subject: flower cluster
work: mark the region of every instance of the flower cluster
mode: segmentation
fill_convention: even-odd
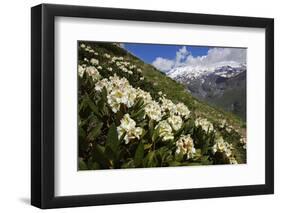
[[[155,101],[153,101],[151,100],[145,107],[145,112],[148,117],[152,120],[158,121],[161,120],[162,116],[161,109],[160,105]]]
[[[110,59],[111,56],[109,54],[105,53],[104,56],[105,58]]]
[[[88,66],[88,67],[84,65],[78,65],[78,73],[81,78],[84,74],[85,71],[91,78],[92,76],[93,81],[97,81],[97,80],[101,79],[101,76],[97,69],[93,66]]]
[[[215,140],[215,143],[213,147],[213,153],[215,154],[217,152],[224,153],[229,160],[231,162],[229,163],[236,164],[235,161],[237,162],[234,157],[232,152],[233,148],[232,144],[227,143],[229,142],[224,141],[224,140],[221,136],[219,137]]]
[[[240,144],[242,144],[244,149],[248,148],[247,147],[247,141],[245,137],[241,137],[243,138],[240,138]]]
[[[113,63],[117,61],[122,61],[125,59],[123,57],[119,57],[113,56],[111,60],[112,64]]]
[[[159,98],[162,104],[161,107],[163,112],[164,111],[168,112],[172,115],[177,115],[181,116],[185,119],[189,118],[190,112],[187,106],[182,103],[175,104],[170,100],[164,97],[164,96]]]
[[[196,152],[196,149],[195,151],[193,140],[190,135],[182,135],[178,140],[176,143],[177,148],[176,153],[178,154],[182,153],[187,155],[187,159],[189,159],[193,158],[193,157]]]
[[[94,65],[98,65],[99,64],[99,60],[98,60],[94,58],[93,57],[90,61],[91,64]]]
[[[120,105],[123,104],[130,108],[134,103],[137,96],[135,89],[131,86],[126,78],[120,78],[115,74],[109,78],[109,80],[105,78],[100,81],[96,83],[95,88],[96,91],[101,91],[103,87],[105,87],[107,91],[107,100],[112,110],[112,111],[116,113],[120,108]]]
[[[206,119],[204,118],[200,118],[200,117],[196,119],[195,122],[195,126],[197,127],[201,126],[202,129],[207,133],[212,132],[210,131],[214,131],[214,129],[213,124]]]
[[[141,136],[143,132],[143,129],[140,127],[136,127],[136,122],[132,119],[130,118],[129,114],[125,114],[123,118],[122,117],[120,126],[117,127],[118,136],[119,140],[122,136],[124,136],[125,144],[127,144],[131,141],[130,140],[136,139],[134,138],[140,139]]]
[[[166,120],[162,120],[164,121],[160,121],[155,128],[158,132],[159,136],[161,137],[163,141],[173,140],[174,139],[174,135],[173,135],[171,126],[169,124]]]
[[[98,53],[93,50],[95,49],[92,49],[92,47],[88,45],[86,46],[83,42],[80,46],[83,50],[84,48],[84,51],[91,53],[95,54],[93,55],[98,55]]]
[[[168,122],[176,132],[178,130],[182,127],[183,122],[181,117],[176,115],[174,115],[170,116],[167,120]]]

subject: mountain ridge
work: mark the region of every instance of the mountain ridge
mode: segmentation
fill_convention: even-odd
[[[192,94],[192,95],[200,100],[208,103],[213,106],[218,107],[235,114],[242,118],[244,120],[246,120],[246,74],[247,68],[245,64],[231,63],[225,63],[225,61],[223,66],[216,64],[216,66],[210,66],[207,68],[187,66],[173,69],[166,74],[175,80],[185,86],[186,90]]]

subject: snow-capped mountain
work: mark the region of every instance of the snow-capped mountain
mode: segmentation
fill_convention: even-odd
[[[167,73],[168,76],[179,82],[183,84],[189,92],[200,100],[205,101],[212,105],[222,108],[225,110],[230,111],[236,114],[245,119],[246,115],[246,72],[247,68],[245,64],[239,64],[235,62],[228,62],[227,64],[225,63],[216,64],[212,66],[185,66],[174,68]]]
[[[228,62],[227,65],[224,61],[223,63],[217,63],[213,65],[205,66],[200,65],[196,66],[182,66],[171,69],[167,74],[170,77],[174,79],[178,77],[184,76],[188,78],[193,79],[199,78],[205,75],[207,75],[213,73],[217,73],[217,75],[221,75],[221,76],[225,75],[225,77],[230,77],[233,75],[237,74],[241,71],[245,71],[246,69],[246,65],[244,64],[239,64],[236,62]]]

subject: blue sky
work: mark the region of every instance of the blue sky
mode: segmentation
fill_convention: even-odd
[[[152,64],[153,61],[158,57],[166,58],[171,60],[175,58],[176,52],[184,46],[182,45],[171,45],[151,44],[144,44],[128,43],[124,43],[124,46],[127,50],[135,55],[140,58],[147,63]],[[191,54],[195,57],[200,56],[207,55],[209,48],[210,47],[192,46],[184,45],[190,53]]]
[[[151,64],[158,69],[163,72],[168,72],[176,68],[181,67],[186,67],[192,70],[195,68],[204,70],[208,69],[212,69],[219,66],[227,65],[238,66],[246,63],[246,48],[214,47],[200,46],[178,45],[147,44],[127,43],[123,43],[124,48],[141,59],[145,62]]]

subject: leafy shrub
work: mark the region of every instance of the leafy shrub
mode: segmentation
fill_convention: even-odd
[[[236,155],[232,144],[225,142],[223,138],[235,139],[239,141],[242,137],[236,132],[227,132],[225,127],[220,127],[197,115],[181,102],[169,100],[163,92],[154,86],[155,82],[145,78],[140,67],[136,66],[131,60],[125,60],[129,53],[113,44],[101,43],[80,42],[78,49],[78,77],[79,81],[78,98],[78,108],[79,118],[78,122],[79,132],[79,170],[134,168],[200,165],[238,163],[235,157]]]

